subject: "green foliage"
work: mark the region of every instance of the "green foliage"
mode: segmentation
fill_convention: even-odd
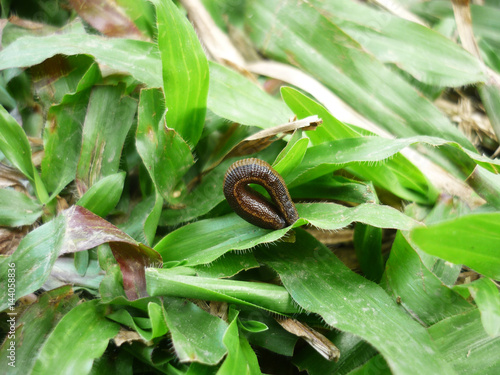
[[[500,37],[497,0],[470,7],[484,64],[448,37],[455,26],[451,4],[443,1],[412,3],[411,9],[435,27],[412,23],[373,5],[344,0],[327,2],[315,0],[204,1],[209,18],[244,44],[248,63],[259,56],[300,68],[299,80],[287,69],[292,88],[262,76],[253,76],[218,54],[196,12],[170,0],[110,1],[72,1],[61,10],[57,1],[32,0],[33,8],[2,0],[2,18],[19,15],[4,21],[0,54],[0,300],[2,339],[0,365],[8,374],[45,373],[105,374],[109,373],[222,374],[297,373],[304,370],[311,374],[497,374],[500,370],[500,202],[500,161],[494,156],[499,134],[499,88],[488,78],[492,71],[499,73]],[[279,230],[262,229],[247,222],[231,211],[223,196],[224,175],[232,162],[252,156],[269,162],[286,182],[300,218],[292,225]],[[474,98],[494,129],[468,138],[471,129],[458,128],[429,98],[452,98],[455,87],[462,98]],[[344,122],[342,104],[331,105],[324,93],[335,94],[365,119]],[[279,132],[274,128],[295,118],[301,120],[315,115],[321,124]],[[341,351],[337,362],[331,360],[334,345]],[[423,154],[439,167],[420,161]],[[270,76],[282,65],[271,64]]]

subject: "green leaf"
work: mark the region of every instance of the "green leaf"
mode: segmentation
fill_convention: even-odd
[[[371,225],[380,228],[392,228],[406,230],[418,225],[418,222],[395,209],[389,206],[379,205],[372,203],[367,203],[352,207],[348,207],[332,203],[302,203],[296,205],[300,218],[317,227],[328,230],[333,230],[342,228],[353,222],[359,222]]]
[[[241,336],[238,329],[238,319],[236,315],[229,325],[229,326],[224,335],[223,342],[227,350],[227,356],[222,365],[216,375],[250,374],[261,374],[257,357],[245,337]]]
[[[155,205],[147,217],[144,224],[144,235],[146,240],[145,243],[152,246],[155,241],[156,230],[157,230],[163,205],[163,201],[162,196],[156,195]]]
[[[302,308],[320,315],[328,325],[354,334],[369,342],[384,356],[394,374],[406,374],[415,372],[415,364],[419,364],[419,371],[443,374],[454,373],[449,365],[443,361],[424,328],[401,311],[390,297],[378,285],[363,278],[350,270],[323,245],[305,232],[297,228],[297,239],[295,243],[279,243],[271,249],[259,248],[258,257],[278,272],[285,287],[294,299]]]
[[[305,118],[311,115],[316,115],[324,121],[313,131],[307,133],[313,144],[319,144],[330,140],[334,140],[346,138],[361,137],[359,133],[347,125],[337,119],[321,105],[316,102],[299,91],[293,88],[285,86],[281,88],[281,94],[288,107],[300,118]]]
[[[122,193],[125,179],[125,172],[122,172],[110,175],[103,178],[93,185],[90,188],[77,202],[76,204],[85,208],[97,215],[103,217],[107,216],[116,205],[118,202]]]
[[[399,139],[389,139],[375,136],[373,137],[351,138],[328,142],[309,148],[305,156],[301,165],[293,171],[292,175],[287,178],[287,181],[293,181],[292,186],[308,181],[315,177],[328,173],[334,170],[342,168],[352,163],[371,162],[382,161],[391,157],[404,148],[416,143],[425,143],[434,146],[444,146],[456,148],[461,153],[479,165],[491,171],[495,171],[500,165],[500,163],[496,161],[463,148],[457,143],[438,138],[423,136]],[[365,179],[368,171],[363,171]],[[386,186],[389,190],[391,186]]]
[[[109,38],[78,33],[69,34],[57,34],[41,37],[25,37],[19,38],[0,52],[0,70],[15,67],[25,67],[35,65],[57,54],[72,55],[87,54],[95,57],[97,61],[119,71],[128,73],[138,80],[152,87],[162,87],[161,72],[161,64],[157,44],[129,39]]]
[[[14,227],[33,224],[42,214],[43,210],[41,205],[23,193],[14,190],[3,188],[5,189],[0,189],[0,226],[9,226]]]
[[[214,62],[210,62],[210,85],[208,99],[208,105],[209,109],[222,118],[245,125],[251,125],[263,128],[267,128],[287,122],[292,117],[292,113],[287,109],[284,103],[272,97],[246,78],[236,72]]]
[[[395,64],[402,69],[408,72],[417,79],[430,85],[449,86],[455,87],[483,81],[486,79],[478,60],[456,44],[429,28],[382,11],[374,9],[364,4],[348,1],[322,2],[315,0],[311,2],[315,8],[325,14],[327,19],[334,23],[358,42],[382,62]]]
[[[283,156],[280,154],[278,157],[276,162],[272,167],[284,178],[295,168],[300,164],[306,152],[309,143],[309,139],[305,138],[301,138],[296,142],[291,145],[288,150],[288,145],[283,151]]]
[[[444,320],[430,327],[428,331],[436,345],[442,354],[442,357],[452,365],[458,374],[469,375],[484,375],[482,374],[495,375],[500,371],[500,359],[497,354],[500,346],[500,337],[493,338],[488,336],[485,332],[480,319],[479,312],[477,309],[464,314],[457,315]]]
[[[267,243],[275,241],[284,236],[289,228],[274,231],[260,228],[249,223],[240,218],[235,214],[230,214],[222,217],[204,220],[189,224],[174,231],[167,235],[154,247],[161,254],[164,261],[178,261],[185,260],[187,265],[197,265],[211,262],[231,250],[238,250],[247,249],[262,243]],[[373,204],[363,204],[352,208],[332,203],[295,204],[301,219],[295,223],[295,227],[308,223],[323,229],[333,230],[342,228],[354,221],[363,222],[374,226],[386,228],[409,229],[418,224],[415,220],[411,219],[392,207]]]
[[[492,337],[500,337],[500,294],[496,284],[487,278],[481,278],[471,283],[459,285],[457,285],[453,288],[459,290],[457,291],[465,290],[473,297],[478,307],[481,314],[481,320],[484,328],[487,334]]]
[[[136,240],[152,246],[163,204],[163,198],[157,193],[146,198],[137,204],[132,211],[127,221],[119,226],[119,228]]]
[[[385,188],[403,198],[423,203],[433,202],[437,194],[435,189],[418,168],[401,155],[397,154],[390,159],[385,161],[383,165],[377,164],[368,166],[361,164],[351,164],[346,168],[349,172],[362,179],[372,181],[376,184]],[[282,96],[289,107],[301,118],[316,114],[324,121],[314,132],[308,132],[308,137],[317,145],[330,141],[348,138],[361,138],[361,134],[339,121],[327,111],[324,107],[292,88],[284,87],[282,91]],[[401,173],[402,169],[406,173]]]
[[[266,57],[292,64],[323,83],[345,102],[362,115],[399,137],[408,137],[420,134],[440,137],[457,142],[473,151],[473,146],[461,132],[429,101],[401,77],[372,56],[359,44],[329,19],[328,12],[317,10],[311,2],[298,2],[291,0],[253,0],[246,10],[246,26],[254,43]]]
[[[386,267],[384,279],[387,289],[393,293],[394,298],[399,300],[402,307],[415,319],[423,325],[428,326],[448,317],[465,312],[474,307],[452,289],[446,285],[427,268],[420,258],[418,253],[410,245],[401,231],[396,235]]]
[[[107,318],[127,326],[138,332],[144,340],[149,341],[157,337],[160,337],[164,335],[168,332],[163,306],[157,303],[151,302],[147,305],[149,319],[145,318],[147,320],[148,330],[142,329],[137,323],[133,316],[125,309],[120,309],[106,316]]]
[[[257,268],[260,266],[253,254],[250,252],[241,253],[237,252],[228,252],[219,258],[208,264],[204,264],[194,267],[198,276],[206,277],[219,278],[231,277],[243,270],[248,270],[253,268]]]
[[[2,275],[7,275],[9,264],[14,264],[17,275],[22,275],[22,277],[16,277],[16,283],[15,300],[40,288],[46,280],[57,257],[64,240],[65,222],[64,216],[60,215],[53,220],[37,228],[26,235],[21,241],[15,252],[11,256],[1,259],[0,257],[0,271]],[[0,311],[5,309],[8,305],[7,282],[7,278],[0,278]]]
[[[142,90],[139,105],[139,120],[136,137],[136,147],[153,181],[158,192],[168,201],[172,200],[173,191],[182,177],[194,162],[189,146],[186,143],[175,130],[167,127],[164,115],[165,110],[163,93],[159,90],[153,89]]]
[[[104,353],[110,339],[114,337],[119,331],[119,325],[104,318],[104,307],[99,305],[98,299],[79,304],[62,318],[45,342],[38,356],[33,369],[33,374],[43,374],[47,373],[62,374],[86,374],[91,370],[93,361]]]
[[[185,260],[187,261],[186,265],[193,265],[209,263],[218,258],[226,252],[231,250],[251,248],[259,243],[263,243],[272,242],[282,237],[289,228],[285,228],[277,231],[272,231],[257,227],[241,219],[235,213],[218,218],[203,220],[185,226],[178,229],[164,237],[154,248],[161,254],[162,258],[165,262]]]
[[[47,203],[49,199],[46,189],[40,177],[31,160],[31,149],[26,135],[23,130],[16,121],[6,110],[3,106],[0,106],[0,150],[10,162],[24,174],[33,184],[38,200],[42,203]]]
[[[18,374],[23,375],[27,373],[31,373],[36,357],[33,353],[38,353],[47,337],[63,316],[78,304],[79,300],[79,296],[73,293],[71,286],[66,286],[43,293],[39,296],[37,302],[31,305],[20,315],[14,316],[16,329],[15,336],[4,340],[0,349],[0,366],[6,370],[9,369],[9,374]],[[15,342],[15,367],[8,367],[11,360],[8,358],[10,350],[11,341]]]
[[[170,330],[175,351],[180,362],[196,362],[214,365],[218,363],[226,353],[222,340],[228,326],[224,321],[206,312],[191,302],[178,298],[165,298],[164,302],[167,324]]]
[[[11,163],[33,182],[35,173],[34,166],[31,160],[31,149],[26,134],[16,121],[6,110],[6,109],[0,106],[0,150]]]
[[[478,91],[479,93],[492,127],[498,139],[500,135],[500,88],[494,84],[487,84],[478,86]]]
[[[92,91],[83,129],[83,138],[82,147],[77,169],[77,178],[81,180],[89,187],[102,178],[117,172],[120,161],[120,157],[126,135],[132,124],[136,110],[136,101],[129,97],[121,97],[123,89],[118,86],[96,86]]]
[[[474,170],[471,174],[467,179],[467,183],[477,192],[477,194],[483,198],[490,204],[497,209],[500,209],[500,174],[495,174],[485,169],[480,166],[476,166]]]
[[[377,353],[373,347],[359,337],[347,332],[336,331],[326,333],[327,337],[335,346],[339,348],[341,355],[337,362],[329,361],[324,358],[310,346],[305,347],[297,350],[294,355],[293,362],[300,370],[306,370],[310,375],[339,374],[351,374],[350,370],[358,368],[365,363]],[[377,355],[381,362],[386,363],[382,356]]]
[[[225,174],[228,168],[235,160],[230,159],[223,162],[204,176],[199,185],[181,200],[182,208],[177,209],[171,208],[163,211],[161,215],[161,225],[177,225],[194,219],[207,213],[224,200],[223,189],[222,185]]]
[[[376,355],[362,366],[349,373],[349,375],[369,375],[375,372],[379,375],[391,375],[392,373],[386,361],[381,355]]]
[[[90,89],[72,96],[66,97],[61,104],[51,107],[48,112],[46,125],[43,133],[45,153],[41,165],[41,176],[49,191],[54,198],[65,186],[75,179],[77,166],[80,154],[82,139],[82,125],[84,121],[87,109],[87,104],[89,99]]]
[[[417,245],[423,251],[444,259],[453,263],[464,264],[483,274],[496,280],[500,280],[500,240],[500,212],[465,215],[458,218],[424,228],[415,228],[410,235],[411,241]]]
[[[134,40],[114,38],[110,39],[92,35],[78,34],[62,34],[43,37],[26,37],[20,38],[0,52],[0,70],[13,67],[23,67],[35,65],[56,54],[74,55],[79,54],[87,54],[95,57],[97,61],[119,71],[127,72],[140,82],[144,82],[148,87],[163,87],[160,55],[156,44]],[[267,94],[257,86],[239,74],[210,61],[210,84],[207,102],[210,109],[219,116],[239,123],[267,128],[287,122],[292,115],[283,103]]]
[[[290,189],[291,196],[295,199],[311,199],[334,200],[356,203],[371,203],[376,202],[377,198],[372,183],[365,183],[345,178],[341,176],[335,176],[326,175],[302,185]]]
[[[253,307],[259,307],[273,312],[284,313],[295,313],[299,311],[290,297],[287,291],[282,287],[277,285],[264,283],[256,283],[243,281],[220,279],[180,275],[170,270],[166,269],[150,268],[146,270],[147,284],[148,291],[151,296],[169,296],[216,301],[240,304]]]
[[[167,125],[178,133],[190,145],[195,146],[200,138],[205,118],[209,79],[208,63],[202,47],[192,26],[189,21],[170,0],[166,1],[152,0],[156,7],[156,16],[158,32],[157,40],[162,62],[163,85],[168,111],[166,115]]]
[[[378,283],[380,280],[384,271],[384,262],[382,258],[382,229],[361,223],[357,223],[354,232],[354,245],[356,253],[356,256],[360,264],[361,269],[367,279]]]

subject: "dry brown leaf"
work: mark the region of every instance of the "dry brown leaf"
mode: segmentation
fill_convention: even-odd
[[[327,360],[338,362],[340,356],[340,351],[330,340],[320,333],[311,328],[307,325],[295,319],[289,318],[276,318],[276,321],[287,331],[297,336],[302,338]]]
[[[118,333],[113,339],[116,345],[116,346],[120,347],[122,344],[135,342],[135,341],[143,343],[148,346],[151,346],[153,343],[153,341],[147,341],[142,338],[136,331],[133,331],[127,330],[122,327]]]

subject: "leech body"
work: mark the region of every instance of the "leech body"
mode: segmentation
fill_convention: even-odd
[[[298,218],[298,214],[283,179],[267,162],[254,158],[239,160],[231,165],[225,175],[223,191],[227,201],[233,210],[241,217],[247,221],[257,226],[268,229],[280,229],[295,222]],[[265,188],[273,200],[274,204],[270,203],[259,193],[247,185],[249,184],[258,184]]]

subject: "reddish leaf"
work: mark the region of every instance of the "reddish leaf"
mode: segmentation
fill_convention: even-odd
[[[114,0],[70,0],[70,4],[81,17],[96,29],[107,36],[141,40],[145,39],[134,23],[116,3]]]
[[[136,241],[113,225],[107,221],[80,206],[74,206],[64,212],[67,222],[65,237],[60,254],[71,253],[86,250],[105,243],[109,243],[112,251],[119,265],[123,275],[123,280],[125,292],[128,298],[132,300],[147,296],[145,278],[145,268],[153,265],[161,267],[162,263],[161,256],[154,250]]]

